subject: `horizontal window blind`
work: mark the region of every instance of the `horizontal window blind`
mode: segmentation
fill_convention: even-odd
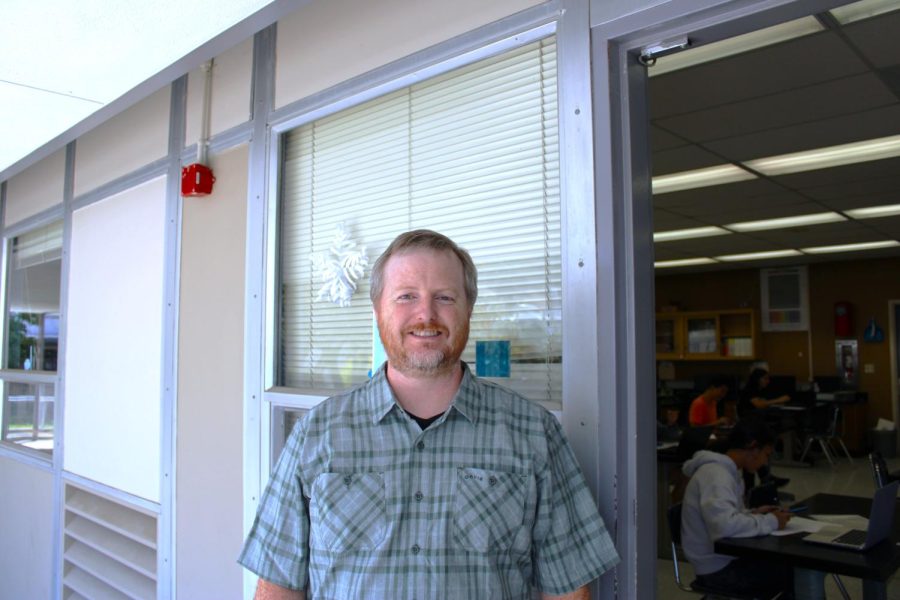
[[[479,272],[479,296],[472,319],[470,341],[463,357],[474,369],[476,340],[508,340],[510,344],[510,376],[496,379],[533,399],[558,406],[561,401],[561,301],[559,163],[555,39],[547,38],[397,91],[300,127],[285,135],[280,216],[280,385],[331,392],[365,380],[372,366],[373,314],[368,298],[370,266],[396,235],[413,228],[429,228],[447,235],[471,253]],[[341,227],[355,249],[366,252],[369,262],[348,307],[318,298],[323,282],[312,258],[327,253]]]

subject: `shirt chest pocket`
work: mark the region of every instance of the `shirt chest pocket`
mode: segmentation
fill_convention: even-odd
[[[493,551],[522,548],[526,552],[529,542],[523,531],[529,476],[515,473],[460,467],[457,472],[457,487],[455,500],[454,531],[455,541],[464,549],[483,553]]]
[[[385,539],[386,530],[385,485],[383,474],[378,473],[322,473],[315,479],[310,500],[311,547],[337,552],[374,549]]]

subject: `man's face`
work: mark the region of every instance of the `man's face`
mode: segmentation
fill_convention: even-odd
[[[744,470],[754,473],[761,467],[768,464],[770,456],[773,451],[773,445],[767,445],[760,448],[753,448],[748,451],[748,455]]]
[[[413,249],[406,252],[392,256],[385,265],[383,291],[375,306],[376,318],[390,367],[406,375],[421,377],[446,373],[455,368],[468,340],[470,311],[465,293],[463,269],[460,260],[451,252],[439,252],[427,249]]]

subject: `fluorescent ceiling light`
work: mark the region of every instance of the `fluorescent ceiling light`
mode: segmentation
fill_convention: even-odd
[[[768,259],[795,256],[801,255],[801,252],[794,250],[780,250],[778,251],[771,251],[730,255],[718,256],[714,258],[717,260],[727,262],[744,261]]]
[[[712,226],[702,227],[656,232],[653,235],[654,242],[660,242],[699,238],[730,234],[731,232],[720,227]]]
[[[740,232],[745,232],[766,230],[819,224],[843,221],[848,220],[843,216],[836,212],[821,213],[745,222],[737,223],[726,225],[727,228]]]
[[[743,162],[747,167],[769,176],[773,176],[839,166],[900,156],[900,135],[886,137],[776,156]]]
[[[677,191],[723,184],[757,178],[754,174],[734,165],[727,164],[655,177],[652,180],[652,194],[657,195]]]
[[[814,17],[809,16],[745,34],[690,49],[658,58],[656,64],[648,70],[648,75],[651,77],[722,58],[820,31],[825,28]]]
[[[900,242],[893,240],[886,240],[884,241],[859,243],[851,244],[824,246],[805,248],[801,248],[802,252],[812,254],[818,254],[838,252],[845,252],[878,249],[900,246]]]
[[[846,24],[896,10],[900,7],[897,0],[864,0],[829,10],[836,20],[842,24]]]
[[[855,219],[861,219],[882,217],[900,215],[900,204],[892,204],[890,205],[884,205],[845,210],[842,212]]]
[[[663,261],[654,262],[654,268],[666,268],[710,264],[718,262],[711,258],[694,258],[690,259],[683,259]]]

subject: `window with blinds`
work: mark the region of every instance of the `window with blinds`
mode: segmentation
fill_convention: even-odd
[[[304,125],[285,134],[280,212],[280,309],[278,383],[283,386],[332,392],[366,380],[373,366],[373,346],[378,344],[371,304],[368,298],[370,266],[396,235],[410,229],[429,228],[447,235],[471,253],[479,272],[479,295],[472,319],[470,341],[462,358],[476,370],[476,341],[507,341],[499,359],[504,376],[495,380],[553,408],[561,404],[561,299],[559,162],[555,39],[546,38],[411,86]],[[331,302],[327,290],[354,280],[323,277],[320,258],[367,258],[368,262],[348,303]]]

